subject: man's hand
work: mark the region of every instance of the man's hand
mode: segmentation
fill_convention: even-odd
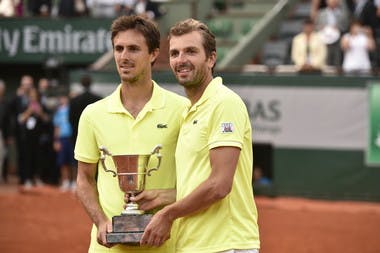
[[[174,220],[168,215],[166,214],[164,209],[155,214],[152,218],[150,222],[145,229],[145,230],[140,242],[140,245],[154,246],[157,247],[161,246],[164,242],[170,238],[170,233],[172,225]]]
[[[175,202],[176,194],[176,190],[174,189],[156,189],[154,190],[146,190],[138,194],[137,196],[131,197],[127,194],[126,193],[124,199],[127,204],[130,201],[136,202],[139,206],[139,209],[146,211],[159,207],[161,207],[172,203]]]
[[[114,244],[110,244],[106,242],[106,233],[108,232],[112,232],[112,224],[110,220],[109,220],[105,222],[98,225],[100,226],[96,227],[98,228],[97,241],[99,244],[104,246],[108,248],[109,248],[115,245]]]

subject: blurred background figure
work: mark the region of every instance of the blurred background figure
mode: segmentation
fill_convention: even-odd
[[[142,15],[150,19],[157,19],[161,17],[162,16],[162,12],[161,14],[158,3],[150,1],[151,0],[134,0],[134,10],[135,14],[140,15]]]
[[[72,17],[88,15],[88,10],[87,5],[85,0],[59,0],[56,7],[58,12],[58,16],[63,17]]]
[[[85,74],[80,79],[82,90],[81,94],[76,95],[69,100],[69,121],[72,128],[71,143],[74,147],[76,140],[77,136],[79,119],[83,110],[84,110],[86,106],[97,101],[102,98],[96,94],[91,91],[92,80],[90,75]],[[73,174],[76,175],[77,171],[77,161],[73,158]]]
[[[27,13],[31,16],[49,17],[51,16],[52,4],[52,0],[28,0],[27,3]]]
[[[0,0],[0,17],[13,17],[18,16],[22,13],[19,13],[18,8],[19,4],[23,1],[19,0]]]
[[[52,96],[52,90],[51,83],[49,79],[43,77],[38,80],[38,91],[40,96],[40,100],[43,107],[45,111],[48,115],[48,119],[42,123],[39,139],[40,149],[42,154],[45,154],[41,158],[39,162],[41,172],[43,181],[53,184],[58,184],[59,176],[58,170],[56,168],[55,153],[53,148],[54,134],[54,128],[52,120],[55,111],[58,105],[58,99],[54,96]]]
[[[20,120],[22,113],[27,109],[29,102],[29,92],[34,86],[34,80],[32,76],[28,75],[23,75],[20,80],[20,84],[16,92],[16,96],[12,99],[10,107],[12,108],[11,113],[11,125],[12,123],[11,131],[11,135],[14,139],[15,143],[17,162],[17,171],[19,179],[19,184],[22,185],[26,184],[26,154],[27,150],[26,143],[26,136],[23,130],[23,125]],[[28,187],[30,188],[32,182],[28,182]]]
[[[313,20],[309,19],[304,21],[303,27],[303,31],[295,36],[292,41],[291,50],[291,58],[295,65],[297,69],[300,73],[321,73],[322,68],[325,66],[326,56],[326,46],[320,37],[318,33],[314,31],[314,25]]]
[[[0,79],[0,182],[7,182],[7,161],[8,147],[9,123],[9,107],[8,102],[5,97],[6,86],[4,81]]]
[[[82,76],[80,81],[83,89],[82,93],[79,94],[70,99],[69,112],[69,120],[73,130],[72,139],[72,143],[75,144],[76,139],[79,120],[81,114],[87,105],[97,101],[98,100],[102,98],[91,91],[92,80],[90,75],[85,75],[83,76]]]
[[[69,99],[67,95],[59,95],[59,106],[56,111],[53,118],[54,126],[54,149],[57,154],[57,165],[60,170],[61,183],[60,189],[63,193],[69,190],[75,190],[76,183],[75,182],[76,178],[73,172],[74,156],[73,146],[71,141],[72,133],[72,128],[69,121]]]
[[[49,118],[48,114],[41,104],[39,94],[36,88],[32,87],[27,91],[28,101],[27,105],[24,110],[18,115],[18,121],[20,129],[19,133],[23,137],[22,144],[24,145],[23,156],[21,157],[24,161],[20,177],[24,187],[23,190],[30,190],[32,186],[43,186],[41,165],[40,163],[46,154],[44,154],[41,148],[40,137],[44,127]]]
[[[87,0],[87,6],[89,9],[91,16],[94,17],[101,18],[99,17],[108,18],[112,18],[117,16],[120,10],[121,6],[125,5],[123,0]]]
[[[326,61],[327,65],[334,66],[338,68],[341,66],[342,57],[340,56],[342,55],[339,43],[340,39],[342,33],[346,32],[348,27],[349,17],[347,10],[341,4],[341,0],[327,0],[326,2],[327,6],[319,11],[316,15],[316,21],[315,19],[316,28],[320,33],[323,41],[327,46],[327,59]]]
[[[376,28],[380,28],[380,24],[377,15],[377,9],[375,4],[375,0],[352,0],[352,5],[350,6],[350,10],[352,14],[352,19],[360,22],[362,26],[367,27],[368,27],[373,31],[371,32],[375,32]]]
[[[364,28],[358,21],[355,21],[351,24],[349,33],[345,34],[342,38],[341,43],[342,50],[344,51],[343,68],[344,73],[357,74],[369,74],[372,68],[370,59],[369,52],[375,50],[375,42],[372,35],[372,31],[368,28]]]

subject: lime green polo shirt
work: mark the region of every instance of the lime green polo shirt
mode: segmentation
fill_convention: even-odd
[[[221,77],[215,77],[207,87],[200,100],[191,107],[189,111],[184,114],[184,121],[179,135],[176,153],[177,183],[177,200],[181,199],[188,195],[201,183],[206,180],[211,172],[210,158],[209,153],[210,149],[223,146],[233,146],[241,149],[240,155],[233,181],[231,192],[223,199],[213,204],[206,210],[181,218],[177,222],[178,226],[176,252],[182,253],[203,253],[217,252],[232,249],[251,249],[260,247],[257,219],[257,211],[253,196],[252,181],[252,165],[253,161],[252,146],[252,133],[250,121],[246,107],[240,97],[227,87],[223,85]]]
[[[182,114],[189,103],[187,99],[164,89],[153,82],[153,95],[135,119],[124,107],[121,101],[121,85],[109,96],[86,107],[80,118],[78,129],[78,135],[75,147],[75,158],[80,161],[88,163],[98,163],[100,156],[99,146],[105,146],[113,155],[132,154],[150,154],[156,145],[161,144],[162,161],[159,170],[146,177],[146,189],[162,189],[175,188],[176,179],[174,154],[182,118]],[[124,193],[120,190],[117,177],[113,177],[111,173],[106,173],[99,162],[97,183],[100,204],[108,218],[122,213],[124,202]],[[127,247],[120,245],[113,247],[111,251],[96,242],[96,227],[93,225],[92,238],[89,252],[169,252],[164,247],[159,251],[142,247]],[[116,171],[112,158],[108,155],[105,161],[107,168]],[[148,167],[156,167],[157,159],[151,158]]]

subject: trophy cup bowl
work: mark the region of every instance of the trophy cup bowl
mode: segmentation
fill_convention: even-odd
[[[136,195],[145,189],[146,176],[150,176],[152,171],[158,170],[160,166],[162,157],[159,151],[162,147],[161,145],[157,145],[150,154],[114,155],[105,147],[100,147],[101,154],[100,161],[105,172],[112,173],[113,177],[117,176],[120,189],[131,197]],[[108,243],[120,243],[134,245],[139,243],[142,235],[146,226],[149,222],[152,216],[151,214],[144,214],[144,211],[139,209],[137,203],[129,202],[121,213],[121,215],[112,217],[112,226],[113,230],[111,233],[107,233],[106,238]],[[107,155],[112,157],[113,162],[116,168],[116,171],[108,169],[106,166],[105,161]],[[152,168],[147,168],[152,155],[155,155],[157,159],[157,165]]]

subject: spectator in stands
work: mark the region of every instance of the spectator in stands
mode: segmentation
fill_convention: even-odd
[[[121,6],[125,5],[124,4],[124,0],[87,0],[87,6],[89,9],[91,16],[94,17],[112,18],[118,16],[121,9]]]
[[[326,8],[327,6],[327,0],[311,0],[310,17],[314,22],[315,20],[317,15],[320,10]],[[343,8],[350,10],[353,8],[353,2],[356,0],[342,0],[342,2],[341,3]]]
[[[349,16],[347,10],[342,7],[340,0],[327,0],[327,7],[320,10],[317,15],[315,20],[317,30],[321,33],[322,39],[327,46],[327,64],[333,66],[337,67],[337,68],[341,66],[341,52],[339,44],[341,34],[347,31],[348,25]]]
[[[68,17],[83,16],[88,14],[88,11],[85,0],[60,0],[58,4],[58,15],[62,17]]]
[[[371,72],[371,64],[369,55],[369,51],[375,50],[375,42],[372,35],[370,28],[366,28],[362,26],[359,22],[355,21],[350,25],[350,32],[343,36],[341,42],[341,46],[344,52],[343,67],[344,73],[359,74],[365,74]]]
[[[353,3],[351,10],[353,19],[358,21],[364,26],[369,27],[371,28],[373,33],[375,32],[377,28],[380,28],[380,24],[377,15],[377,11],[376,7],[375,2],[374,0],[354,0]]]
[[[0,0],[0,17],[11,17],[18,16],[17,7],[20,3],[20,0]]]
[[[314,31],[314,24],[312,20],[305,20],[303,27],[303,31],[294,37],[292,42],[291,53],[291,57],[298,71],[302,73],[320,73],[325,64],[326,58],[326,46],[320,37],[318,33]]]
[[[157,19],[161,17],[162,15],[162,13],[160,12],[158,3],[150,1],[151,0],[134,0],[134,10],[135,14],[140,15],[142,15],[150,19]]]
[[[28,14],[32,16],[38,16],[49,17],[51,13],[52,5],[52,0],[28,0],[27,2],[27,6]]]

